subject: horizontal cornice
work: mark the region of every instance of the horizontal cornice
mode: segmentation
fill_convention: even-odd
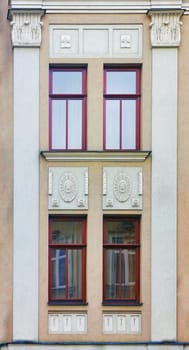
[[[116,13],[120,12],[127,13],[146,13],[151,10],[156,9],[154,10],[162,9],[160,10],[175,9],[189,11],[189,1],[183,0],[174,0],[170,1],[166,0],[128,0],[130,1],[122,0],[85,0],[9,0],[9,8],[12,10],[43,10],[49,13],[55,13],[78,12],[82,13],[103,12],[112,12]]]
[[[41,155],[48,161],[53,162],[143,162],[148,158],[151,153],[150,151],[141,151],[119,152],[105,152],[101,151],[75,152],[68,152],[48,151],[41,151]]]

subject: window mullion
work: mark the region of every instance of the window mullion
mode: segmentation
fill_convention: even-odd
[[[119,285],[118,294],[120,300],[122,296],[122,248],[120,248],[119,251],[119,267],[120,265],[119,272]]]
[[[120,98],[120,149],[122,149],[122,98]]]
[[[66,151],[68,148],[68,132],[69,128],[68,121],[69,123],[68,112],[69,112],[68,109],[68,101],[69,101],[67,97],[66,100]]]
[[[68,292],[69,288],[68,283],[68,250],[66,247],[66,294],[65,292],[66,296],[66,301],[68,298]]]

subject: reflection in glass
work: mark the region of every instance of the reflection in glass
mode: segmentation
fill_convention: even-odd
[[[72,71],[56,71],[58,72],[53,72],[53,89],[52,93],[55,94],[81,94],[82,92],[82,72]]]
[[[64,249],[53,249],[52,252],[52,297],[56,299],[57,298],[65,298],[66,294],[66,250]]]
[[[71,149],[81,149],[82,147],[82,100],[69,100],[68,103],[68,148]]]
[[[52,224],[52,244],[65,244],[82,243],[82,222],[72,221],[74,222],[68,221],[53,221]]]
[[[122,103],[122,149],[136,149],[136,101],[134,100],[123,100]]]
[[[135,94],[136,92],[136,72],[128,71],[109,71],[111,72],[107,72],[106,78],[107,76],[106,87],[106,93],[109,94]]]
[[[52,103],[52,148],[55,149],[64,149],[66,146],[66,101],[64,100],[53,100]]]
[[[134,222],[130,221],[119,221],[115,220],[117,221],[108,221],[106,224],[106,232],[105,243],[120,244],[132,244],[136,243],[136,237],[135,226]]]
[[[136,282],[135,278],[136,264],[136,253],[134,249],[107,249],[105,253],[106,266],[105,287],[105,298],[112,299],[136,299]]]
[[[106,149],[119,149],[120,147],[120,101],[118,100],[106,100]]]
[[[51,261],[52,265],[52,299],[77,299],[82,297],[82,253],[80,249],[52,249],[52,257]]]

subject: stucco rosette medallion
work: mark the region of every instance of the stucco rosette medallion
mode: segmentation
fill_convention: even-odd
[[[125,202],[129,199],[130,195],[130,180],[126,173],[120,173],[116,175],[114,179],[114,194],[116,198],[119,202]]]
[[[60,179],[59,188],[59,192],[61,197],[64,201],[65,202],[72,202],[75,198],[77,196],[78,190],[77,182],[75,176],[71,173],[65,173]]]

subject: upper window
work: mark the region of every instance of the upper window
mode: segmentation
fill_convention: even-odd
[[[50,217],[49,230],[49,301],[84,302],[85,300],[85,272],[86,250],[86,222],[85,218],[80,217]]]
[[[103,293],[105,302],[139,302],[139,271],[140,257],[139,222],[139,218],[112,218],[106,217],[104,220],[104,237],[103,241],[104,247],[104,284]]]
[[[86,69],[82,68],[50,68],[50,87],[49,91],[50,103],[50,133],[49,138],[51,150],[84,150],[86,146],[86,134],[85,136],[86,127]]]
[[[138,150],[140,142],[139,138],[140,132],[140,69],[136,68],[106,68],[104,71],[104,150]]]

